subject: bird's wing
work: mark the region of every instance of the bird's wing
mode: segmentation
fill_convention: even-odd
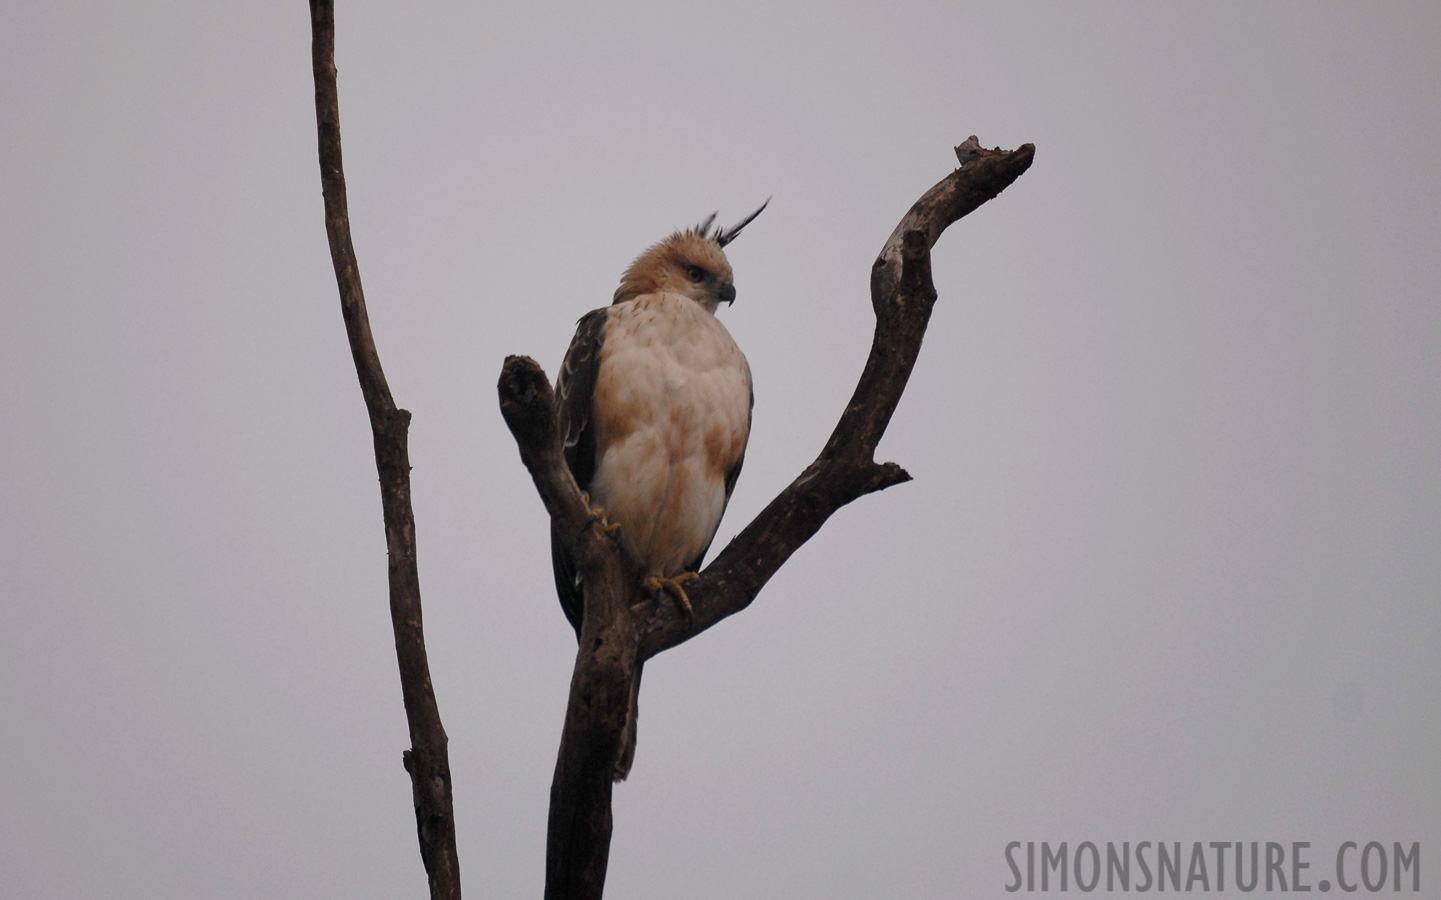
[[[607,319],[607,309],[601,308],[588,313],[579,320],[577,331],[565,356],[556,382],[556,407],[565,460],[578,486],[586,491],[595,472],[597,460],[595,433],[591,425],[591,413]],[[552,561],[557,593],[565,615],[579,636],[583,611],[583,593],[574,562],[551,526]]]
[[[727,472],[725,478],[725,497],[727,505],[732,494],[742,468],[743,463],[753,417],[754,397],[753,385],[750,392],[746,429],[746,441],[742,446],[741,451],[734,464]]]
[[[576,333],[564,358],[556,387],[556,400],[558,419],[566,461],[578,485],[585,491],[594,474],[596,465],[595,435],[590,421],[608,312],[604,307],[588,313],[579,320]]]
[[[752,385],[750,395],[746,427],[746,436],[740,452],[735,461],[725,473],[725,500],[721,509],[721,516],[717,518],[716,527],[712,532],[711,537],[694,560],[687,566],[687,570],[698,572],[712,543],[720,522],[738,479],[743,465],[753,416],[754,398],[754,390]]]

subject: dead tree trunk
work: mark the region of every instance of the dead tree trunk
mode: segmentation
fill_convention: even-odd
[[[930,250],[947,227],[1000,193],[1030,166],[1035,148],[1027,143],[1014,151],[984,150],[973,137],[955,149],[961,166],[924,194],[903,217],[873,264],[870,288],[877,321],[871,352],[852,398],[821,454],[724,549],[687,590],[694,609],[692,620],[642,591],[621,549],[592,518],[563,459],[551,386],[541,368],[526,356],[506,359],[498,385],[501,410],[544,504],[583,576],[585,612],[551,795],[545,896],[550,900],[597,900],[602,896],[611,834],[611,774],[636,665],[690,638],[749,605],[782,564],[842,506],[862,496],[911,479],[899,465],[874,461],[874,452],[896,408],[916,360],[937,295],[931,279]]]
[[[342,162],[334,49],[333,0],[311,0],[312,52],[321,176],[327,233],[348,338],[371,425],[381,493],[388,556],[390,609],[411,747],[402,757],[411,778],[420,849],[433,900],[458,900],[461,896],[447,745],[430,677],[423,635],[407,444],[410,413],[394,404],[372,337],[351,236]]]

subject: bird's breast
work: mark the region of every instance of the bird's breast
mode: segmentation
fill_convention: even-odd
[[[656,574],[675,575],[699,556],[712,539],[726,504],[725,477],[744,452],[749,428],[751,377],[746,359],[720,321],[693,301],[680,295],[658,294],[610,307],[595,389],[592,423],[596,430],[597,467],[590,494],[622,528],[623,541],[647,570]]]

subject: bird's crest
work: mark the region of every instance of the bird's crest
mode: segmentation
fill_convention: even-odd
[[[717,302],[734,302],[731,268],[722,249],[737,237],[743,229],[765,209],[769,202],[769,197],[763,205],[730,228],[713,228],[716,214],[712,214],[693,228],[675,232],[642,253],[625,272],[613,298],[613,303],[620,303],[648,293],[671,292],[684,294],[700,301],[713,312]],[[727,285],[728,295],[717,291],[721,284]],[[704,274],[691,278],[691,270]]]
[[[712,233],[711,229],[717,216],[714,212],[694,228],[688,229],[686,233],[698,236],[713,241],[723,248],[735,239],[745,227],[752,221],[765,209],[769,202],[769,198],[761,206],[738,223],[727,229],[717,228]]]

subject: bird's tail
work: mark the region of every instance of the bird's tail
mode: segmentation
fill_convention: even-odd
[[[629,704],[613,774],[613,780],[618,782],[626,779],[632,767],[636,746],[638,711],[638,699],[643,663],[637,662],[630,688]]]

